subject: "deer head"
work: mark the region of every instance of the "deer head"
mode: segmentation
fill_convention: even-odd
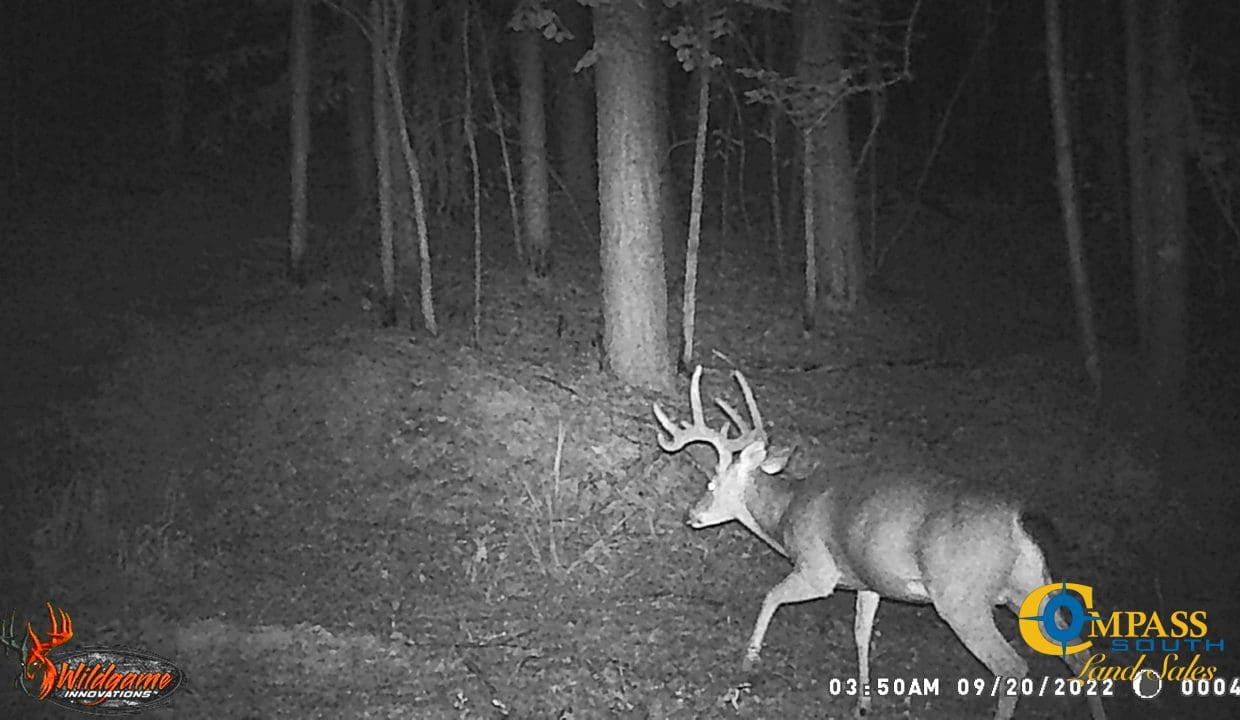
[[[755,519],[750,510],[749,496],[760,479],[758,473],[772,475],[780,472],[791,454],[791,449],[768,453],[767,434],[754,395],[743,375],[739,371],[733,374],[745,398],[752,426],[726,401],[716,398],[715,402],[728,418],[717,430],[706,425],[701,399],[700,386],[702,368],[699,364],[692,375],[690,387],[691,420],[675,424],[656,402],[652,408],[663,432],[659,433],[658,441],[661,448],[668,453],[676,452],[693,443],[700,442],[711,445],[717,453],[717,465],[704,493],[688,512],[685,522],[697,529],[736,520],[740,522],[782,554],[786,554],[784,549]],[[733,438],[728,435],[729,424],[735,426],[739,434]]]

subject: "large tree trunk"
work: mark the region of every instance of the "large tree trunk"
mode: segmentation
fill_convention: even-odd
[[[604,345],[611,370],[626,383],[660,389],[669,388],[671,371],[667,326],[667,297],[660,216],[657,126],[655,120],[653,33],[650,4],[641,0],[615,0],[594,10],[595,46],[603,49],[596,67],[599,152],[599,184],[603,294]]]
[[[291,141],[290,178],[291,214],[289,233],[289,259],[288,266],[290,278],[298,285],[305,284],[304,259],[307,244],[308,222],[307,173],[310,140],[309,96],[310,88],[309,55],[311,25],[310,20],[310,0],[294,0],[292,6],[289,68],[291,88],[290,117],[290,137]]]
[[[805,200],[814,204],[815,227],[813,228],[818,255],[819,313],[831,309],[852,310],[865,299],[864,265],[856,213],[855,185],[850,150],[848,118],[843,101],[824,102],[823,108],[831,107],[812,129],[812,153],[803,159],[811,164],[814,187],[805,189]],[[838,1],[811,0],[797,5],[803,16],[798,75],[803,82],[829,87],[839,81],[845,57],[843,39],[846,13]]]
[[[1157,0],[1152,49],[1153,73],[1153,126],[1155,137],[1151,147],[1154,252],[1151,259],[1150,346],[1150,370],[1159,399],[1164,406],[1178,404],[1186,377],[1186,237],[1187,233],[1184,131],[1189,100],[1185,90],[1181,41],[1181,10],[1177,0]]]
[[[1058,187],[1068,249],[1068,255],[1085,367],[1096,398],[1101,396],[1101,370],[1093,314],[1092,298],[1087,277],[1082,238],[1083,234],[1075,180],[1073,147],[1070,133],[1069,120],[1072,112],[1069,106],[1065,78],[1064,55],[1059,0],[1045,0],[1045,27],[1047,39],[1047,69],[1055,148]]]
[[[350,162],[353,173],[353,186],[356,202],[367,204],[373,201],[375,180],[374,161],[371,145],[371,138],[373,130],[370,111],[369,42],[364,33],[352,21],[346,21],[345,33],[346,55],[346,70],[348,86],[347,111],[350,157]]]
[[[519,80],[521,105],[520,121],[524,235],[531,269],[536,278],[547,277],[550,257],[551,238],[548,201],[548,166],[546,146],[545,93],[543,74],[542,34],[535,30],[524,30],[519,33],[517,40],[518,65],[517,70]]]

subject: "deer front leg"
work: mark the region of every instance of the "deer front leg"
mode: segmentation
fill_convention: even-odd
[[[857,591],[854,624],[854,638],[857,646],[860,688],[869,686],[869,658],[873,626],[880,600],[878,593],[866,590]],[[872,697],[865,693],[859,693],[854,715],[859,718],[869,714],[871,707]]]
[[[747,673],[752,672],[758,664],[764,637],[775,612],[780,605],[828,597],[834,590],[840,578],[840,573],[833,563],[827,568],[820,568],[812,571],[807,568],[797,568],[767,593],[748,644],[741,670]]]

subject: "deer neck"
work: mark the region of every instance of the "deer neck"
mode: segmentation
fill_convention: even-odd
[[[773,476],[757,471],[755,479],[745,493],[744,512],[737,518],[742,524],[779,553],[787,558],[788,554],[779,539],[781,524],[794,496],[792,481],[781,476]]]

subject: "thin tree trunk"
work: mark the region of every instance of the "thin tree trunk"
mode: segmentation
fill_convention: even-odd
[[[475,350],[481,346],[482,291],[482,250],[480,174],[473,115],[473,81],[469,35],[470,4],[464,5],[461,27],[461,48],[465,82],[464,93],[464,108],[463,129],[468,147],[471,166],[472,186],[472,213],[474,238],[473,249],[474,286],[473,305],[472,340]]]
[[[768,109],[768,128],[770,176],[770,207],[776,266],[781,277],[785,271],[787,262],[784,240],[783,201],[780,186],[780,157],[778,140],[779,126],[779,109],[773,102]]]
[[[1101,398],[1102,379],[1090,291],[1083,255],[1082,229],[1074,177],[1072,147],[1068,124],[1069,112],[1064,76],[1062,35],[1059,0],[1046,0],[1047,65],[1056,152],[1058,187],[1065,229],[1073,288],[1086,371],[1091,383],[1095,399]]]
[[[418,263],[417,231],[414,202],[414,190],[409,183],[409,173],[399,171],[407,165],[404,154],[404,142],[399,135],[401,128],[407,126],[410,113],[419,119],[415,132],[424,131],[420,137],[409,139],[415,154],[432,155],[424,150],[423,146],[430,143],[433,134],[424,133],[433,123],[426,121],[427,109],[421,102],[413,107],[407,107],[389,87],[395,84],[401,98],[410,81],[406,67],[407,45],[404,35],[409,26],[409,0],[384,0],[390,20],[389,50],[394,55],[386,57],[385,80],[391,98],[389,128],[393,135],[388,141],[392,171],[394,234],[398,289],[412,284],[411,278]],[[413,303],[412,294],[398,290],[398,300],[408,304],[412,324]],[[434,93],[417,93],[415,97],[433,102]],[[415,66],[413,78],[426,82],[429,77],[421,77]],[[414,25],[415,41],[421,25]],[[417,54],[417,46],[412,49]]]
[[[494,81],[488,42],[485,29],[480,22],[479,26],[483,39],[481,50],[484,77],[486,81],[500,147],[508,198],[513,237],[513,246],[518,262],[522,267],[526,266],[526,255],[513,169],[506,131],[507,123]]]
[[[405,113],[401,111],[396,113],[400,146],[406,166],[409,184],[412,194],[418,241],[420,280],[420,307],[426,329],[433,335],[439,334],[433,300],[432,275],[429,250],[429,234],[427,226],[426,210],[419,163],[412,146]],[[399,55],[399,39],[397,39],[387,59],[386,73],[394,108],[404,108],[403,94],[399,80],[400,75],[396,60]],[[396,0],[398,5],[405,0]]]
[[[643,0],[615,0],[594,9],[595,46],[603,49],[596,66],[599,155],[599,183],[603,301],[603,341],[609,367],[623,382],[662,390],[671,388],[671,367],[667,328],[667,297],[659,197],[659,163],[654,91],[654,38],[650,3]]]
[[[384,0],[371,0],[370,9],[371,42],[372,118],[374,124],[373,147],[375,162],[380,244],[380,259],[383,287],[382,323],[386,328],[395,325],[397,320],[397,303],[395,283],[395,232],[393,212],[393,191],[389,124],[392,104],[385,78],[387,63],[385,55],[395,49],[389,48],[390,40]]]
[[[548,274],[551,240],[548,188],[548,166],[546,150],[545,92],[543,76],[542,35],[538,31],[522,30],[517,38],[518,50],[518,65],[521,105],[521,134],[522,148],[521,159],[522,175],[524,235],[529,253],[530,268],[535,278],[546,278]]]
[[[813,155],[814,145],[813,132],[806,130],[802,135],[802,159],[801,163],[802,191],[802,201],[805,247],[805,287],[802,323],[804,332],[813,332],[817,313],[818,279],[818,267],[816,255],[815,204],[808,190],[815,187],[813,164],[809,159]]]
[[[696,286],[703,200],[703,185],[707,131],[710,101],[710,69],[703,63],[697,70],[698,90],[698,107],[689,230],[686,251],[682,311],[682,351],[677,369],[683,373],[692,365],[696,304]],[[702,55],[710,51],[708,43]]]
[[[289,246],[288,269],[290,279],[299,286],[305,283],[304,257],[307,246],[308,222],[307,173],[310,138],[309,96],[310,90],[309,54],[311,26],[309,0],[294,0],[291,13],[290,66],[291,99],[290,104],[290,133],[291,143],[290,176],[291,216],[289,231]]]

